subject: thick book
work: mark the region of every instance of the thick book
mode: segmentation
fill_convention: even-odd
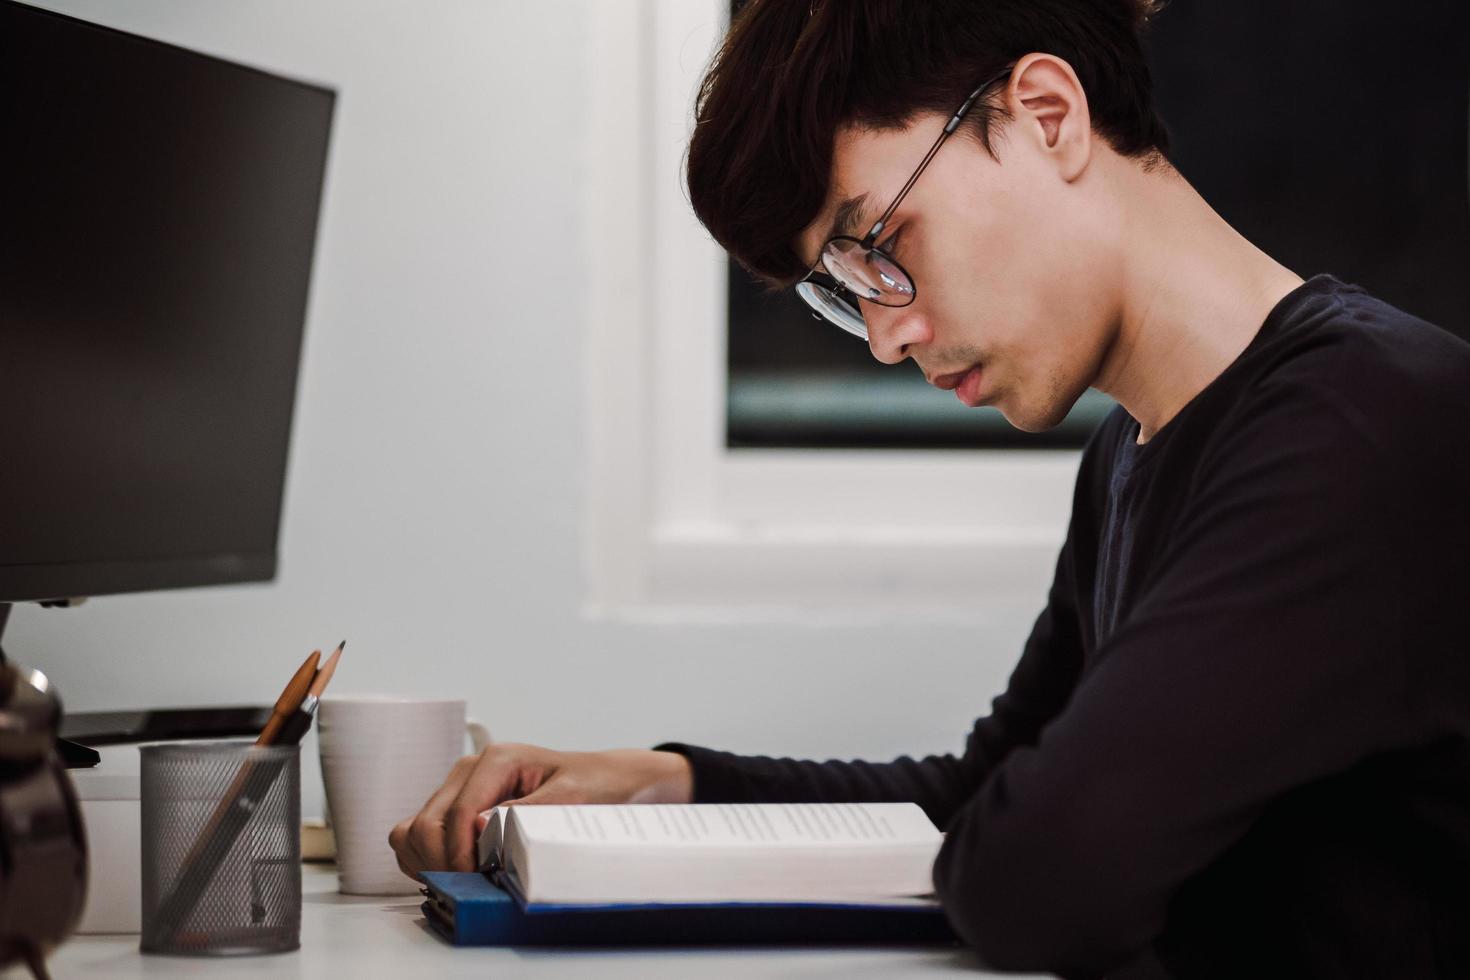
[[[560,905],[747,903],[811,903],[935,907],[931,870],[944,836],[914,803],[761,803],[739,804],[519,805],[488,810],[479,842],[480,867],[528,905]]]
[[[735,944],[956,945],[959,941],[937,903],[891,904],[785,903],[611,904],[589,905],[527,904],[523,897],[497,884],[493,877],[505,883],[504,876],[461,872],[426,872],[423,911],[429,926],[456,946],[599,946]]]

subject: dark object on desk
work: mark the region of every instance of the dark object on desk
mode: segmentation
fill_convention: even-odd
[[[95,746],[189,739],[225,738],[253,736],[261,730],[271,716],[270,705],[148,709],[70,713],[64,718],[61,727],[61,736],[85,746]]]
[[[62,708],[43,673],[6,663],[0,666],[0,969],[23,959],[37,976],[44,976],[43,955],[70,934],[81,915],[87,882],[86,842],[75,794],[53,749]]]
[[[100,758],[99,754],[93,749],[60,736],[53,736],[54,748],[62,768],[89,768],[95,766]],[[3,636],[12,607],[10,603],[0,602],[0,636]],[[8,662],[3,650],[0,647],[0,670],[4,670]],[[58,701],[57,713],[59,722],[61,714]],[[53,722],[52,731],[56,732],[56,726]]]
[[[65,715],[56,748],[66,769],[87,768],[97,765],[100,757],[93,747],[98,746],[174,740],[240,737],[253,735],[261,730],[271,716],[270,706],[226,706],[218,707],[141,709],[74,713]]]
[[[432,927],[448,941],[457,946],[768,944],[958,944],[958,940],[939,907],[879,907],[870,905],[741,903],[594,907],[580,906],[528,906],[478,872],[425,872],[424,915]]]

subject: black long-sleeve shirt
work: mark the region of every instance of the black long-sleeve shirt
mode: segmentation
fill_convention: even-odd
[[[1142,446],[1137,423],[1117,408],[1084,449],[1070,522],[1049,595],[1005,690],[973,727],[961,756],[825,762],[738,755],[677,743],[659,745],[691,759],[696,801],[916,801],[947,834],[933,870],[935,888],[954,927],[988,966],[1086,976],[1268,977],[1470,977],[1470,345],[1328,276],[1315,277],[1280,301],[1242,355]]]

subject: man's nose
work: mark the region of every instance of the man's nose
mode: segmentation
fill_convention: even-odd
[[[898,364],[911,355],[914,346],[931,340],[929,328],[922,314],[912,304],[905,307],[886,307],[864,302],[863,314],[867,328],[870,350],[875,358],[884,364]]]

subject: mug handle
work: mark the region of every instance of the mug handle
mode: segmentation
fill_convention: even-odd
[[[468,719],[465,728],[470,740],[474,752],[479,753],[493,741],[487,728],[481,723],[474,719]]]

